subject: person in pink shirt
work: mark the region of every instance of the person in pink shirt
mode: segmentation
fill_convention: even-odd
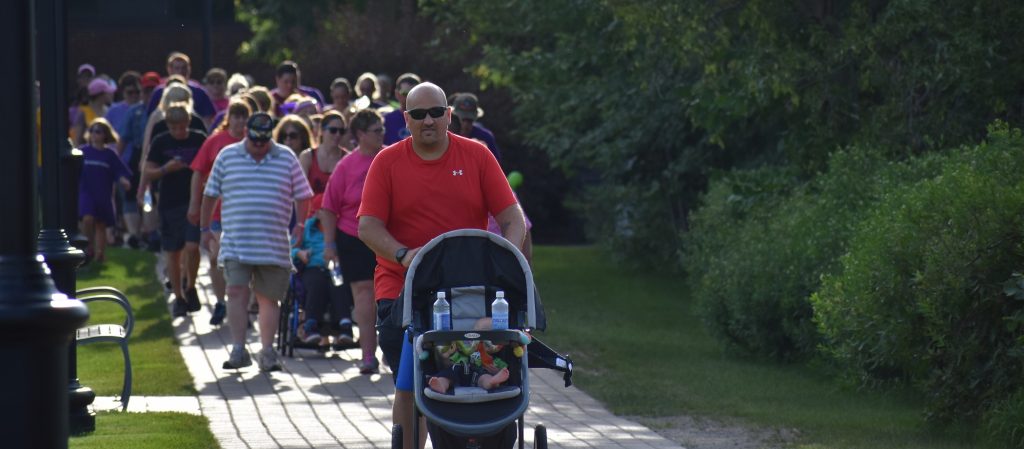
[[[239,98],[231,101],[228,106],[228,117],[201,146],[190,167],[193,171],[190,201],[187,217],[190,222],[198,226],[199,222],[202,193],[215,161],[222,148],[240,141],[244,136],[246,123],[252,112],[247,102]],[[208,250],[208,259],[211,267],[209,271],[216,299],[216,303],[210,321],[210,325],[222,325],[226,315],[226,306],[225,302],[226,284],[223,272],[218,266],[217,259],[219,252],[219,238],[221,230],[221,208],[218,200],[213,212],[210,229],[214,237],[210,242]]]
[[[376,307],[373,282],[374,271],[376,264],[375,255],[358,237],[358,225],[357,212],[360,206],[364,182],[371,163],[383,146],[384,127],[381,115],[375,109],[362,109],[352,117],[349,126],[358,143],[357,147],[349,154],[342,158],[331,174],[325,191],[322,208],[319,215],[324,227],[325,261],[337,260],[352,290],[354,301],[354,317],[359,329],[359,342],[364,356],[359,370],[363,374],[378,373],[379,363],[376,357],[377,342],[375,326],[376,318]]]

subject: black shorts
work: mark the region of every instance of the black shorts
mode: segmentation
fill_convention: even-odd
[[[377,301],[377,318],[378,344],[384,356],[385,362],[389,365],[391,370],[395,374],[392,376],[393,382],[398,373],[401,357],[404,332],[400,325],[393,324],[391,317],[392,309],[396,302],[394,299],[381,299]],[[395,310],[394,313],[401,313],[401,311]]]
[[[373,280],[376,263],[375,254],[358,237],[352,236],[339,230],[336,239],[336,249],[339,261],[345,280],[351,282],[369,280]]]
[[[168,209],[160,210],[160,216],[161,224],[160,229],[162,249],[167,252],[173,252],[178,251],[184,248],[186,242],[198,242],[200,235],[199,228],[187,221],[187,205]]]

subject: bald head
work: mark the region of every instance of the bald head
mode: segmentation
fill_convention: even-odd
[[[438,105],[447,106],[447,98],[443,90],[435,84],[429,82],[425,82],[415,85],[409,92],[407,96],[407,109],[426,108],[433,107]]]

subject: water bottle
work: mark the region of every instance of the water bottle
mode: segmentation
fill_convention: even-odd
[[[332,282],[335,287],[339,287],[344,284],[344,280],[340,264],[333,260],[328,262],[327,267],[331,276]]]
[[[500,290],[496,292],[496,299],[493,301],[491,309],[492,313],[492,329],[499,330],[504,329],[508,329],[509,325],[509,306],[507,301],[505,300],[503,291]]]
[[[143,210],[146,214],[152,212],[153,208],[153,199],[151,193],[151,191],[147,188],[144,194],[144,203]]]
[[[437,292],[437,298],[433,305],[433,330],[449,330],[451,327],[451,309],[444,292]]]

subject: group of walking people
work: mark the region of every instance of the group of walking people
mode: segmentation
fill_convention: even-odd
[[[492,134],[477,121],[483,113],[474,94],[446,95],[442,88],[409,72],[396,78],[393,89],[382,87],[382,78],[366,72],[353,87],[344,77],[332,81],[328,101],[318,89],[303,85],[298,65],[288,60],[277,66],[273,90],[256,84],[250,77],[211,68],[200,81],[191,79],[191,61],[183,52],[169,54],[165,74],[127,72],[114,82],[86,63],[78,69],[82,94],[71,109],[69,138],[86,153],[79,208],[83,232],[90,238],[88,257],[102,264],[111,229],[121,229],[126,246],[159,246],[166,256],[166,274],[173,316],[184,316],[201,308],[196,286],[201,247],[207,251],[215,297],[211,324],[220,325],[226,318],[233,344],[224,369],[241,369],[256,361],[262,371],[283,368],[273,344],[279,325],[280,304],[295,277],[301,279],[306,294],[299,337],[304,343],[325,348],[352,343],[356,335],[361,352],[360,373],[379,373],[378,342],[390,370],[399,378],[403,356],[401,330],[374,327],[390,313],[409,264],[422,245],[442,232],[464,228],[491,229],[530,254],[526,220],[500,166],[500,154]],[[251,304],[257,308],[262,349],[253,357],[245,347]],[[410,426],[412,391],[399,385],[395,402],[395,422]],[[332,282],[331,264],[339,265],[345,283]]]

